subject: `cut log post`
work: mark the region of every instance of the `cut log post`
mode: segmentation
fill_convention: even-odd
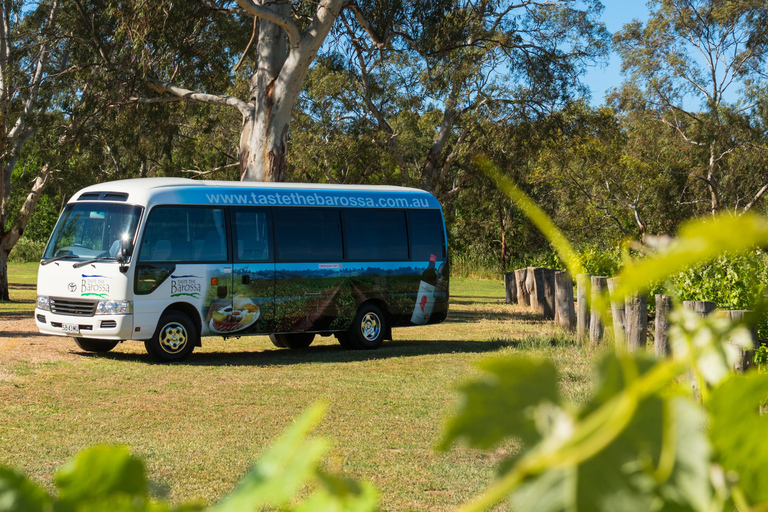
[[[517,303],[517,287],[516,285],[515,274],[512,272],[504,274],[504,280],[506,300],[506,304],[512,304]]]
[[[537,300],[540,306],[541,314],[547,319],[553,320],[555,316],[555,270],[546,268],[537,268],[535,271],[535,280]]]
[[[672,310],[671,295],[655,294],[656,308],[654,345],[655,355],[660,358],[666,358],[671,352],[668,341],[669,319],[669,314]]]
[[[526,286],[527,268],[514,270],[515,276],[517,292],[517,301],[519,305],[530,307],[530,302],[529,291]]]
[[[626,340],[625,307],[625,300],[617,301],[611,299],[611,311],[614,333],[614,342],[616,346],[625,346]],[[612,297],[618,287],[619,279],[614,277],[607,279],[608,289]]]
[[[589,335],[590,309],[588,303],[588,297],[591,280],[589,274],[577,274],[577,343],[581,344],[585,344]]]
[[[754,350],[757,346],[757,331],[755,326],[749,326],[752,343],[754,348],[750,349],[744,349],[737,345],[741,353],[739,358],[735,361],[734,369],[738,372],[744,372],[754,365]],[[747,310],[728,310],[725,313],[731,322],[743,322],[745,317],[753,311]]]
[[[602,341],[604,334],[604,327],[603,323],[604,313],[600,308],[595,306],[599,303],[601,297],[605,292],[607,288],[607,278],[604,276],[591,276],[591,299],[590,336],[590,343],[594,346],[599,345]]]
[[[542,267],[528,267],[527,270],[526,284],[529,292],[530,304],[530,309],[533,314],[544,314],[543,295],[539,295],[539,291],[543,293],[543,280]]]
[[[569,273],[564,271],[557,271],[555,274],[555,324],[564,329],[572,331],[576,326],[576,319],[573,290],[573,282]]]
[[[625,320],[627,344],[629,352],[634,352],[645,349],[647,341],[647,316],[648,312],[647,301],[647,296],[634,293],[626,297],[625,302]]]
[[[706,316],[711,313],[717,308],[717,304],[713,302],[707,301],[684,301],[683,306],[688,309],[693,310],[701,316]]]

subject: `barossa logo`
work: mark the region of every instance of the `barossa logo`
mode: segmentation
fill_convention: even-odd
[[[83,274],[82,276],[80,292],[82,296],[96,296],[102,298],[108,298],[110,287],[105,276],[95,275],[87,275]]]
[[[171,275],[171,297],[187,296],[198,299],[202,291],[202,287],[198,279],[202,279],[198,276],[189,275],[187,276],[175,276]]]

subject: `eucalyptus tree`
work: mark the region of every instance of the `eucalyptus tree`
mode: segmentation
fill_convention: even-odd
[[[8,255],[23,233],[38,200],[54,168],[47,162],[38,161],[36,168],[29,173],[21,173],[16,166],[30,139],[37,134],[51,105],[51,94],[45,82],[57,60],[57,20],[61,6],[60,0],[41,3],[33,7],[19,1],[3,0],[0,4],[0,106],[2,110],[0,124],[0,302],[9,300],[7,265]],[[12,211],[12,195],[17,191],[26,195],[18,211]]]
[[[141,103],[162,103],[170,101],[192,101],[234,109],[242,120],[237,156],[241,179],[252,181],[283,181],[286,177],[289,130],[294,108],[307,74],[335,22],[345,10],[353,11],[356,20],[370,29],[386,24],[394,17],[404,18],[413,5],[373,1],[360,5],[343,0],[277,0],[273,1],[231,0],[200,0],[186,4],[170,3],[151,7],[155,25],[135,30],[129,17],[121,23],[122,30],[136,33],[132,38],[136,72],[145,85],[144,95],[136,94],[134,100]],[[165,21],[172,18],[183,19],[175,24],[188,27],[181,33],[169,30]],[[206,65],[214,69],[222,79],[218,81],[204,77]],[[134,8],[133,19],[141,19],[143,13]],[[179,34],[179,41],[173,40],[172,33]],[[219,51],[211,51],[211,44]]]
[[[578,80],[585,67],[603,57],[608,47],[607,33],[598,18],[602,8],[599,2],[495,0],[478,2],[449,2],[438,10],[414,9],[408,19],[399,19],[379,30],[360,21],[355,8],[343,11],[333,50],[345,67],[334,72],[346,78],[324,94],[308,90],[308,103],[316,109],[319,120],[323,109],[336,111],[335,117],[357,127],[361,120],[369,125],[375,144],[386,150],[403,183],[423,188],[441,197],[448,197],[469,183],[456,173],[456,169],[468,169],[472,147],[478,143],[478,127],[485,122],[501,122],[522,114],[533,116],[551,113],[586,92]],[[433,7],[440,2],[425,2]]]
[[[627,109],[646,110],[676,133],[699,161],[686,172],[691,181],[688,195],[680,198],[681,203],[703,202],[712,214],[724,209],[743,213],[753,208],[768,190],[768,175],[766,171],[739,173],[740,164],[746,160],[761,159],[759,153],[766,151],[764,135],[753,125],[753,115],[759,104],[752,93],[765,87],[768,80],[765,69],[768,59],[768,43],[765,39],[765,2],[761,0],[654,0],[650,2],[651,12],[647,24],[636,20],[629,24],[614,38],[623,60],[623,67],[630,77],[622,92],[621,106]],[[728,181],[741,183],[738,187],[726,186]]]

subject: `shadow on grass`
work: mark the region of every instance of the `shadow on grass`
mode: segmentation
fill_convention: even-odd
[[[368,361],[429,355],[464,353],[485,353],[494,352],[504,348],[515,348],[521,342],[504,340],[488,341],[459,341],[453,340],[421,341],[399,340],[385,342],[378,350],[347,350],[338,345],[320,345],[296,350],[280,349],[208,353],[194,352],[182,363],[155,363],[162,364],[197,366],[265,366],[316,363],[338,363]],[[117,361],[156,362],[147,354],[125,353],[113,352],[101,354],[74,351],[71,353],[85,357],[105,358]]]

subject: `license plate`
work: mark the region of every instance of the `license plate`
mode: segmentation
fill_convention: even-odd
[[[80,333],[80,329],[78,324],[74,324],[64,323],[62,325],[62,330],[64,333],[73,334],[78,334]]]

